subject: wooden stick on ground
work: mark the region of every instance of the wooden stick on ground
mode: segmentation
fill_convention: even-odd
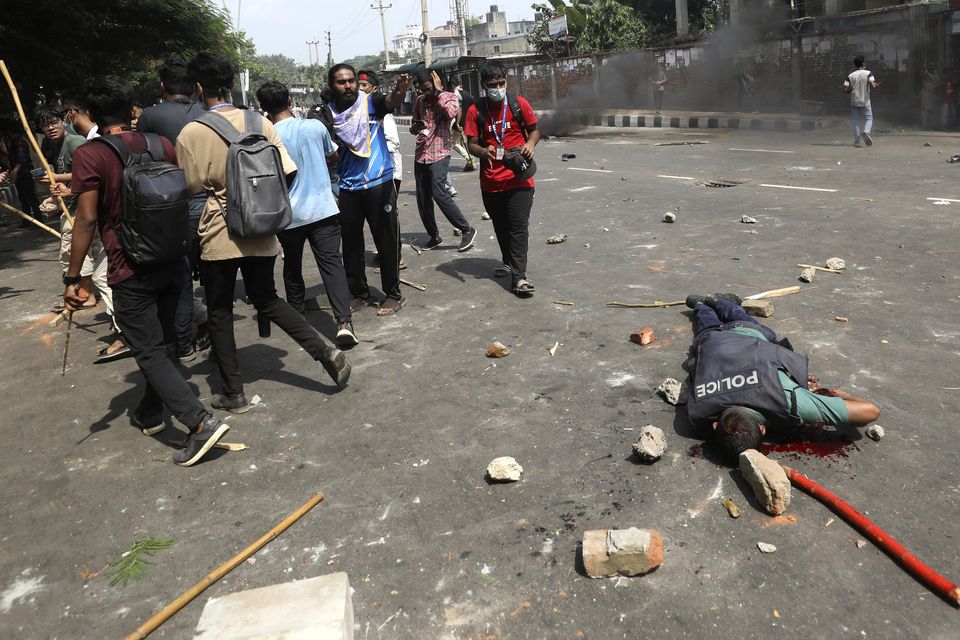
[[[410,281],[403,278],[398,279],[401,283],[421,291],[426,291],[427,289],[426,285]]]
[[[0,60],[0,72],[4,76],[18,112],[25,134],[38,157],[41,164],[50,182],[51,189],[55,183],[53,170],[47,162],[30,128],[17,91],[10,74],[3,60]],[[59,206],[69,222],[73,225],[73,220],[68,210],[65,202],[61,196],[56,196]]]
[[[47,231],[60,239],[61,234],[52,228],[40,222],[33,217],[11,206],[4,202],[0,201],[0,206],[8,211],[17,215],[23,219],[30,222],[38,227]]]
[[[799,264],[796,266],[803,268],[811,268],[815,270],[825,272],[837,274],[842,274],[844,271],[822,267],[814,265],[806,264]]]
[[[667,302],[661,301],[656,301],[653,303],[628,303],[613,301],[605,303],[608,306],[626,308],[662,308],[682,305],[686,304],[684,300]],[[770,290],[748,296],[743,300],[753,300],[784,296],[794,294],[800,292],[800,285],[778,289]]]
[[[206,589],[247,559],[268,543],[278,536],[324,499],[324,493],[318,492],[314,497],[248,547],[209,574],[171,603],[139,627],[132,633],[126,636],[124,640],[141,640],[151,633],[167,620],[188,604]]]

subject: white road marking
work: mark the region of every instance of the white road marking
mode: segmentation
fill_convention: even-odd
[[[802,190],[833,193],[838,191],[835,189],[816,188],[808,187],[804,187],[784,185],[766,184],[760,184],[759,186],[763,187],[776,188],[796,190]]]
[[[772,153],[792,154],[796,151],[788,150],[772,150],[762,149],[740,148],[730,148],[729,151],[753,152]]]
[[[557,178],[547,178],[543,179],[539,179],[535,181],[541,183],[546,182],[550,182],[560,180]]]
[[[932,201],[944,201],[956,203],[960,203],[960,199],[938,198],[931,198],[929,197],[925,200]]]
[[[691,177],[680,176],[668,175],[659,175],[656,177],[663,178],[673,179],[686,180],[694,180],[697,178]]]
[[[568,169],[578,171],[596,172],[607,173],[612,173],[612,170],[596,169],[582,168],[568,167]]]
[[[566,190],[569,192],[574,193],[594,189],[597,187],[595,186],[591,185],[589,186],[585,186],[576,188],[568,189]]]

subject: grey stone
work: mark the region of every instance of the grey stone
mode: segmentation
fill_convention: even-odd
[[[809,283],[813,282],[816,274],[816,270],[812,268],[806,268],[802,270],[799,278],[802,282]]]
[[[237,592],[220,598],[210,599],[205,606],[196,630],[195,640],[293,640],[297,638],[309,638],[319,640],[352,640],[354,636],[354,624],[351,591],[346,573],[341,572],[323,576]]]
[[[681,394],[681,383],[675,379],[671,378],[667,378],[658,386],[656,390],[669,404],[676,405],[680,402]]]
[[[770,317],[774,314],[774,306],[772,302],[768,300],[761,299],[759,300],[744,300],[741,305],[747,313],[748,315],[765,318]]]
[[[675,223],[677,218],[676,213],[672,212],[665,212],[663,218],[663,222],[668,223]]]
[[[667,445],[664,433],[661,429],[652,425],[648,425],[641,428],[639,439],[633,445],[633,449],[640,458],[647,461],[652,461],[657,460],[662,456],[666,449]]]
[[[742,215],[740,221],[741,223],[748,224],[756,224],[757,220],[754,218],[746,215]]]
[[[546,243],[549,244],[558,244],[566,241],[569,237],[565,234],[557,234],[547,238]]]
[[[777,551],[777,547],[773,544],[762,542],[758,542],[757,545],[758,549],[763,553],[768,554],[773,553]]]
[[[490,220],[491,218],[490,214],[487,212],[485,211],[481,213],[481,219],[484,220]]]
[[[487,473],[491,480],[503,482],[515,482],[520,480],[523,472],[523,468],[513,457],[503,456],[495,459],[490,462],[487,467]]]
[[[871,425],[866,429],[865,434],[874,441],[878,441],[882,439],[885,435],[885,431],[883,427],[878,425]]]
[[[791,485],[786,473],[778,463],[768,458],[755,449],[749,449],[740,454],[739,461],[740,472],[752,488],[757,499],[769,514],[778,515],[784,513],[791,500]]]
[[[845,260],[841,258],[835,257],[827,259],[826,264],[827,268],[838,270],[844,270],[846,267]]]

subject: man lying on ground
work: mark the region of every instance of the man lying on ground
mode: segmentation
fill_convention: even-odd
[[[736,295],[725,293],[705,296],[689,295],[685,303],[694,311],[694,340],[690,357],[684,366],[690,376],[690,393],[687,407],[689,420],[694,427],[712,432],[725,458],[735,461],[743,450],[758,448],[768,430],[785,433],[804,425],[823,424],[840,428],[865,426],[879,417],[880,409],[871,402],[837,389],[822,388],[808,373],[808,357],[795,353],[787,339],[778,340],[775,332],[747,314]]]

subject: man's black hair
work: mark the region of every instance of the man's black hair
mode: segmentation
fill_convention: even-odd
[[[130,84],[115,76],[107,76],[105,77],[88,81],[83,100],[83,105],[89,113],[91,118],[102,129],[111,125],[130,123],[133,97],[133,90]]]
[[[202,51],[188,64],[187,71],[188,75],[203,87],[206,98],[216,97],[222,99],[229,99],[233,86],[236,69],[232,61],[224,55],[209,51]]]
[[[49,123],[63,120],[64,113],[64,109],[60,107],[44,106],[37,109],[34,113],[34,123],[37,129],[41,130]]]
[[[370,84],[374,86],[379,86],[380,84],[379,78],[375,72],[370,70],[360,70],[358,74],[358,79],[360,75],[366,75],[367,77],[366,81]]]
[[[481,79],[483,82],[501,77],[506,78],[507,72],[506,68],[502,63],[495,61],[486,61],[481,65],[479,70]]]
[[[856,56],[854,59],[854,64],[856,68],[859,68],[865,66],[865,60],[863,56]]]
[[[425,68],[418,68],[413,71],[412,75],[414,82],[418,84],[423,82],[432,81],[432,75],[430,71]],[[440,90],[442,87],[435,87],[435,89]]]
[[[741,453],[749,449],[759,449],[762,441],[763,435],[760,430],[761,422],[753,411],[744,407],[736,406],[725,409],[720,417],[715,437],[724,459],[736,465]]]
[[[288,108],[289,102],[289,92],[287,87],[283,84],[277,81],[267,81],[257,90],[256,95],[262,109],[270,115],[274,115]]]
[[[188,71],[188,65],[184,58],[178,54],[174,54],[168,57],[159,69],[159,76],[168,94],[190,96],[194,93],[195,87],[195,81],[192,76]]]
[[[328,73],[328,85],[332,87],[334,85],[334,81],[336,73],[344,69],[352,71],[356,77],[356,69],[352,65],[345,63],[338,63],[331,67]]]

